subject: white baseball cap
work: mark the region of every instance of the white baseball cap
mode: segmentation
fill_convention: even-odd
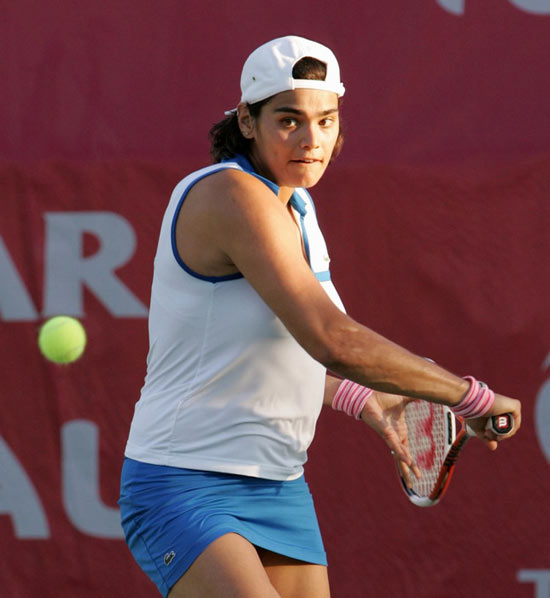
[[[336,57],[330,49],[319,43],[297,36],[286,36],[269,41],[253,51],[244,63],[241,76],[241,103],[254,103],[268,98],[278,93],[301,88],[322,90],[336,93],[340,97],[344,95],[345,89],[340,79],[340,70]],[[304,57],[312,57],[326,64],[326,80],[294,79],[291,72],[295,64]],[[232,109],[225,114],[231,114],[237,109]]]

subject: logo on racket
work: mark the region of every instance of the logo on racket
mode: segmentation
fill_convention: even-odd
[[[416,458],[418,465],[425,469],[429,470],[434,466],[436,453],[436,449],[433,434],[434,412],[434,406],[430,402],[429,407],[429,413],[427,417],[421,421],[416,422],[415,431],[416,438],[424,442],[419,442],[419,446],[425,445],[428,440],[429,444],[425,446],[423,451],[417,453]]]

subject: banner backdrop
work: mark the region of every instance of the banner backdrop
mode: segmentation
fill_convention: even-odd
[[[458,374],[474,374],[497,390],[523,400],[524,422],[520,435],[492,454],[473,441],[464,453],[445,501],[431,509],[417,509],[402,496],[387,448],[373,432],[347,417],[327,410],[321,417],[307,466],[328,553],[332,595],[338,598],[385,596],[424,598],[471,596],[550,597],[550,312],[550,77],[550,2],[546,0],[440,0],[330,3],[174,1],[116,0],[106,3],[20,0],[2,3],[0,26],[0,181],[0,357],[2,368],[0,435],[0,581],[3,595],[13,598],[154,597],[157,591],[135,564],[121,536],[117,505],[119,476],[128,429],[144,376],[147,347],[147,310],[158,227],[171,189],[190,170],[209,163],[207,131],[239,98],[238,81],[243,60],[258,45],[279,35],[298,34],[326,43],[338,54],[347,91],[342,108],[346,140],[343,152],[312,193],[331,254],[333,278],[351,316],[419,354],[429,356]],[[64,367],[45,362],[36,348],[37,330],[46,317],[64,312],[82,319],[90,341],[82,360]]]

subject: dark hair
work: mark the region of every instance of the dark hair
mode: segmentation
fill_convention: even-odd
[[[210,154],[216,163],[233,157],[238,154],[248,155],[250,151],[251,140],[244,137],[239,129],[237,114],[234,112],[212,126],[209,132],[209,137],[211,144]],[[326,80],[326,64],[312,57],[304,57],[294,65],[292,75],[294,79]],[[272,98],[268,98],[248,105],[250,115],[256,119],[260,114],[262,108]],[[343,133],[341,123],[338,136],[331,158],[334,159],[340,152],[343,142]],[[339,98],[339,106],[341,102]]]

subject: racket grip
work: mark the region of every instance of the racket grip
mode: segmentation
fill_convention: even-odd
[[[503,435],[507,434],[512,431],[514,423],[513,416],[509,413],[493,416],[487,421],[487,428],[493,432],[498,435]]]

